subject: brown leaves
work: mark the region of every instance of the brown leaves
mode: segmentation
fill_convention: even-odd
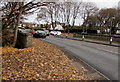
[[[33,39],[33,46],[29,48],[21,49],[17,49],[9,47],[4,47],[2,48],[3,54],[2,52],[3,57],[2,68],[2,75],[4,80],[34,80],[32,79],[39,80],[63,80],[61,79],[68,80],[77,80],[84,79],[84,74],[79,74],[77,70],[72,66],[70,62],[71,62],[64,54],[61,50],[54,46],[48,43],[43,42],[36,39]]]

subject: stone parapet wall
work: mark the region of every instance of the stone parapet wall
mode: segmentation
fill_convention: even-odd
[[[20,31],[18,31],[17,42],[15,46],[17,48],[26,48],[31,46],[32,44],[32,34],[30,33],[24,33]]]

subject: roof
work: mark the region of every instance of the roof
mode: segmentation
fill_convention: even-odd
[[[62,26],[61,25],[57,25],[55,28],[55,30],[64,30]]]

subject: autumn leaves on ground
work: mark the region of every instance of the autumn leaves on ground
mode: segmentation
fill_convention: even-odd
[[[71,62],[60,49],[55,46],[51,45],[53,44],[46,43],[37,39],[33,39],[32,47],[27,48],[23,49],[19,49],[8,47],[3,47],[2,50],[2,79],[5,80],[85,80],[84,75],[84,70],[80,72],[76,70],[73,66]]]

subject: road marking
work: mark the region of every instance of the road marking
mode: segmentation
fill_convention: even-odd
[[[102,48],[98,48],[96,49],[102,50],[107,52],[116,54],[120,54],[120,53],[108,50],[100,49]]]
[[[120,54],[120,53],[108,50],[107,50],[100,48],[95,47],[82,44],[84,45],[82,46],[90,47],[91,49],[91,47],[95,49],[101,50],[107,52],[115,54]]]

